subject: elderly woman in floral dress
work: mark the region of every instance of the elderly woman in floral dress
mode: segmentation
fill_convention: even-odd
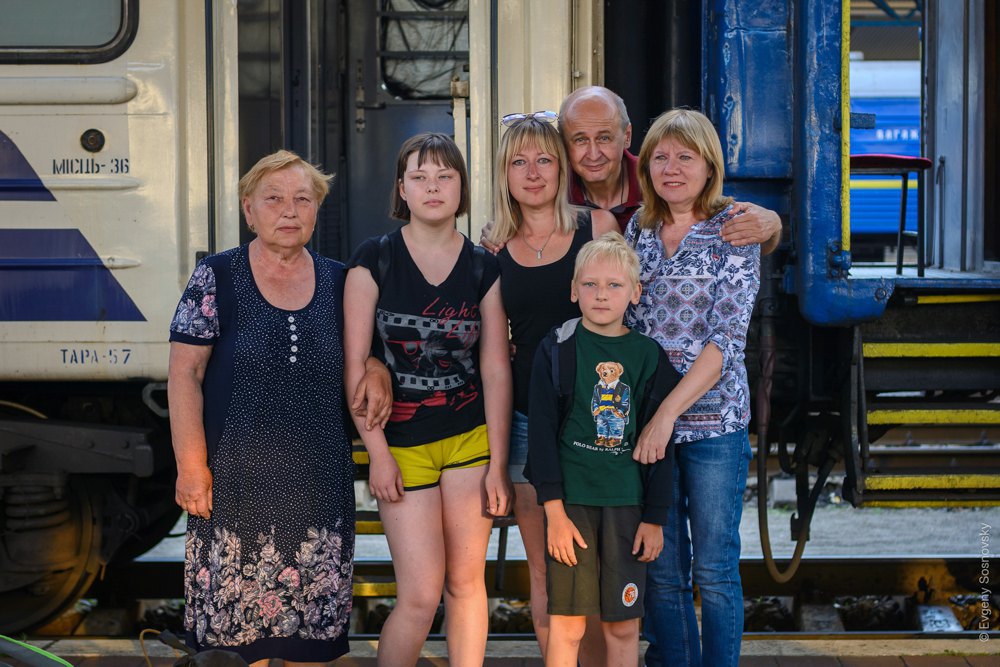
[[[197,265],[171,323],[169,385],[172,436],[178,471],[176,500],[189,513],[185,570],[187,641],[197,649],[213,648],[234,651],[254,665],[266,665],[272,657],[293,664],[326,664],[348,651],[347,626],[351,611],[354,538],[353,464],[343,405],[342,301],[345,266],[306,250],[330,178],[289,151],[279,151],[260,160],[240,181],[240,201],[249,227],[257,236],[248,244],[206,258]],[[386,421],[391,405],[391,386],[387,372],[373,361],[372,382],[361,382],[353,408],[367,412],[368,427]]]

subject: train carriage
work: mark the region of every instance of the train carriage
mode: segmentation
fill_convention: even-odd
[[[159,539],[177,520],[165,393],[168,322],[196,258],[240,243],[237,174],[276,147],[289,147],[338,175],[316,228],[315,250],[343,260],[360,240],[391,228],[386,206],[395,152],[403,138],[425,129],[452,132],[467,156],[473,187],[472,212],[459,223],[474,239],[490,216],[492,168],[500,114],[557,107],[563,96],[578,86],[601,83],[621,93],[632,115],[636,150],[650,120],[667,107],[686,105],[705,109],[724,139],[728,194],[776,209],[786,222],[785,242],[765,264],[748,361],[756,389],[759,453],[775,449],[785,469],[798,475],[800,496],[793,534],[805,538],[816,489],[830,471],[844,471],[846,496],[855,504],[976,504],[1000,502],[997,383],[1000,369],[1000,242],[996,196],[998,62],[996,6],[983,0],[922,2],[923,44],[915,150],[933,162],[910,207],[919,266],[858,262],[866,221],[852,223],[850,185],[851,126],[885,109],[850,104],[850,4],[809,0],[712,0],[639,3],[622,0],[331,0],[214,2],[134,0],[38,0],[5,6],[0,33],[0,517],[0,632],[39,625],[79,598],[104,566],[128,560]],[[935,447],[888,447],[880,436],[900,432]]]

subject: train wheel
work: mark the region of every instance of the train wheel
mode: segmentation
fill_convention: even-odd
[[[4,482],[0,516],[4,528],[0,541],[0,633],[10,634],[38,627],[55,618],[72,605],[86,592],[100,571],[101,528],[99,519],[100,496],[84,479],[72,478],[63,488],[43,482],[56,478],[51,475],[21,473],[11,475]]]

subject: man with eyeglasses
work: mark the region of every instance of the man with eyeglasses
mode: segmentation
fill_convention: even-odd
[[[607,210],[614,215],[623,231],[629,220],[642,203],[637,174],[637,158],[628,151],[631,141],[632,128],[623,99],[611,90],[600,86],[590,86],[575,90],[564,99],[559,112],[558,125],[564,140],[573,173],[570,178],[569,198],[572,204]],[[775,212],[750,203],[736,203],[744,211],[725,224],[721,232],[723,239],[737,246],[760,243],[762,255],[771,253],[780,244],[782,228],[780,218]]]

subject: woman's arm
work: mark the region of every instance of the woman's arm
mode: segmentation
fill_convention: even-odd
[[[616,219],[610,212],[602,209],[595,209],[591,211],[591,224],[594,239],[600,238],[603,234],[613,231],[620,232],[620,228]]]
[[[689,370],[665,399],[642,431],[633,454],[633,458],[643,464],[651,464],[664,458],[673,430],[674,422],[681,415],[717,383],[721,375],[723,355],[721,350],[714,344],[708,343],[703,349]]]
[[[168,378],[168,398],[170,409],[170,427],[177,468],[177,478],[175,496],[176,503],[191,515],[209,519],[212,509],[212,477],[207,460],[207,446],[203,418],[203,398],[202,385],[213,346],[171,342],[170,347]]]
[[[483,383],[485,413],[490,452],[490,461],[486,479],[487,509],[493,516],[504,516],[510,511],[513,489],[507,472],[510,425],[512,410],[512,378],[508,348],[508,322],[500,294],[500,282],[498,278],[480,302],[481,326],[479,346],[480,370]]]
[[[368,269],[358,266],[349,270],[346,276],[344,294],[344,324],[345,388],[347,396],[354,396],[365,374],[366,362],[370,355],[376,305],[378,300],[379,290]],[[389,450],[382,426],[375,423],[371,429],[366,428],[365,417],[352,410],[352,418],[369,454],[369,489],[378,500],[393,502],[401,499],[404,491],[402,478],[399,468]]]

